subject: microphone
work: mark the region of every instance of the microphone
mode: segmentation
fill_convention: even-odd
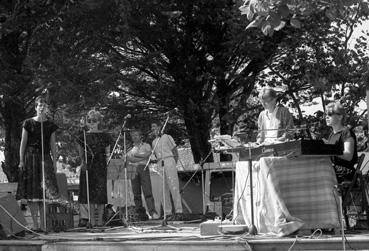
[[[126,126],[127,121],[130,117],[131,119],[131,114],[128,114],[123,118],[124,120],[121,130],[124,130]]]
[[[86,122],[87,118],[84,116],[82,116],[80,120],[79,126],[81,130],[83,130],[87,131],[88,129]]]
[[[173,109],[166,112],[165,114],[167,115],[172,113],[176,113],[180,110],[176,107],[174,108]]]

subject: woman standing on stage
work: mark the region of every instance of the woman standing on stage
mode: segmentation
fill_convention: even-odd
[[[17,199],[27,199],[34,225],[35,230],[41,229],[38,223],[38,214],[40,211],[41,227],[45,226],[42,218],[43,212],[42,202],[43,198],[42,179],[42,152],[41,129],[41,124],[43,124],[43,138],[44,156],[45,178],[45,184],[46,198],[52,200],[60,199],[58,192],[56,177],[56,156],[55,131],[59,128],[52,122],[47,119],[48,106],[44,97],[38,97],[35,102],[37,115],[35,117],[25,120],[23,124],[22,135],[19,154],[20,154],[20,160],[19,164],[20,172],[20,179],[18,183]],[[51,159],[50,152],[52,156]]]
[[[337,178],[338,184],[345,180],[352,180],[355,170],[354,166],[358,160],[357,151],[357,143],[355,134],[348,128],[344,124],[345,114],[345,110],[343,106],[339,103],[329,103],[326,109],[326,121],[328,126],[332,127],[332,131],[329,138],[324,142],[330,144],[334,144],[343,150],[343,155],[330,157],[335,170]]]
[[[104,207],[107,202],[107,163],[110,153],[110,138],[108,134],[100,129],[100,124],[103,117],[100,112],[94,110],[90,110],[87,115],[86,123],[88,130],[85,138],[83,134],[79,137],[78,147],[79,149],[79,154],[82,161],[81,166],[79,192],[80,214],[80,222],[79,226],[87,226],[89,216],[88,213],[90,212],[92,226],[103,226],[103,217]],[[86,170],[88,171],[88,187],[89,191],[90,208],[88,209],[87,193]],[[86,166],[85,151],[87,151],[87,164]],[[97,211],[97,218],[95,218],[95,211]]]

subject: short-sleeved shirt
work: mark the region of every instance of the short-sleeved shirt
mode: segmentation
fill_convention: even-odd
[[[137,153],[141,153],[139,154],[146,153],[150,153],[151,151],[151,146],[149,144],[145,143],[141,143],[141,144],[137,146],[133,146],[131,150],[126,154],[129,156],[133,156]],[[134,162],[136,164],[142,165],[146,165],[149,158],[149,155],[147,158],[140,160],[142,161]]]
[[[354,166],[356,163],[358,159],[357,152],[357,142],[355,134],[349,129],[346,126],[344,129],[340,131],[335,133],[333,132],[331,133],[328,139],[328,143],[336,145],[337,147],[343,151],[344,147],[344,142],[348,140],[349,138],[353,138],[354,140],[354,152],[352,160],[350,161],[345,160],[340,158],[341,157],[335,156],[331,157],[331,160],[334,165],[342,166],[352,170],[354,170]]]
[[[266,142],[275,140],[277,138],[281,137],[286,132],[278,129],[289,129],[293,128],[294,124],[293,123],[293,119],[291,114],[287,108],[282,106],[277,106],[271,114],[267,109],[263,111],[259,114],[258,123],[258,128],[259,132],[257,137],[260,138],[262,142],[266,141]]]
[[[163,158],[174,157],[174,155],[172,151],[176,146],[174,139],[169,135],[165,134],[163,134],[160,138],[158,137],[153,140],[152,147],[154,148],[156,144],[155,152],[156,158],[161,159]]]
[[[23,128],[27,131],[28,135],[27,142],[27,148],[32,148],[41,152],[42,148],[41,137],[41,122],[37,121],[32,118],[28,119],[26,119],[23,124]],[[50,121],[44,121],[42,126],[43,131],[44,153],[49,153],[50,151],[50,140],[52,133],[54,133],[58,128],[58,126],[54,123]]]

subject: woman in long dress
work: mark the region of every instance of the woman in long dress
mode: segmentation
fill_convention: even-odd
[[[45,99],[42,97],[38,97],[35,102],[36,116],[25,120],[23,124],[22,135],[19,156],[20,154],[20,160],[19,164],[20,172],[20,178],[18,184],[17,199],[26,199],[30,209],[34,227],[36,230],[40,229],[40,225],[38,223],[38,214],[40,211],[41,229],[47,231],[43,228],[44,224],[42,214],[43,216],[43,210],[42,203],[43,199],[42,178],[42,154],[41,127],[43,127],[44,164],[45,170],[45,183],[46,199],[51,200],[59,200],[60,198],[57,185],[56,176],[56,155],[55,132],[58,128],[56,124],[48,120],[47,116],[48,106]]]
[[[87,123],[88,130],[85,134],[85,138],[83,134],[79,137],[79,152],[82,162],[80,175],[79,192],[80,214],[80,222],[79,226],[83,227],[87,225],[90,212],[91,220],[90,224],[93,226],[103,226],[103,217],[104,207],[107,202],[107,163],[110,153],[110,138],[108,134],[100,129],[100,124],[102,120],[102,116],[101,113],[95,110],[90,110],[87,115]],[[88,183],[90,208],[88,209],[87,193],[86,170],[88,171]],[[85,150],[87,153],[87,164],[86,166]]]

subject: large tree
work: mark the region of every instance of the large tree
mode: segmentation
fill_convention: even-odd
[[[9,0],[0,2],[0,114],[1,124],[3,125],[5,133],[5,166],[4,171],[10,182],[17,180],[17,170],[20,135],[22,122],[27,115],[33,111],[33,102],[35,97],[44,90],[37,82],[33,81],[34,77],[34,73],[32,63],[28,56],[31,46],[38,41],[33,40],[34,35],[42,25],[46,25],[49,20],[55,18],[57,11],[61,9],[64,4],[64,1],[57,2],[36,0],[30,1],[13,1]]]
[[[73,81],[80,84],[72,87],[71,82],[62,81],[69,72],[63,71],[64,64],[60,64],[60,58],[52,57],[56,54],[51,53],[55,41],[63,43],[50,37],[55,34],[55,29],[60,29],[61,17],[76,7],[89,11],[89,1],[74,1],[66,0],[50,1],[38,0],[22,1],[18,0],[12,1],[0,1],[0,114],[1,124],[5,132],[5,164],[3,169],[10,182],[17,181],[18,175],[19,149],[22,120],[34,114],[34,101],[37,96],[46,92],[52,101],[53,109],[57,104],[76,103],[81,97],[80,93],[86,90],[83,77],[87,75],[78,74]],[[87,88],[88,92],[96,94],[91,88]]]
[[[242,112],[241,108],[253,89],[256,75],[265,67],[266,60],[272,56],[278,45],[289,31],[288,29],[277,33],[272,37],[264,37],[261,32],[244,31],[244,21],[238,10],[238,6],[234,1],[217,0],[219,1],[200,0],[191,2],[175,1],[109,1],[95,8],[89,12],[69,17],[71,25],[65,25],[62,31],[76,34],[77,44],[89,44],[88,48],[81,50],[90,59],[109,70],[109,82],[110,90],[121,98],[131,97],[140,100],[140,108],[163,111],[178,107],[186,126],[195,158],[198,161],[208,155],[210,148],[208,141],[213,119],[216,115],[220,117],[221,132],[231,134],[236,119]],[[108,80],[100,77],[101,85]],[[95,71],[95,67],[90,68]]]

